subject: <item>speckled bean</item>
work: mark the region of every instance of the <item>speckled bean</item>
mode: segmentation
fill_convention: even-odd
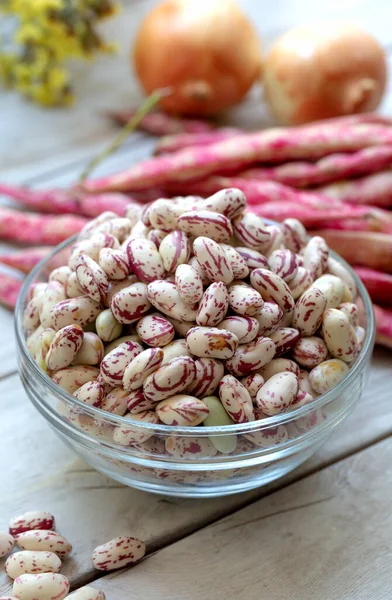
[[[229,264],[229,262],[224,251],[220,245],[214,241],[206,237],[201,236],[194,239],[193,246],[194,253],[199,264],[208,279],[213,282],[217,282],[221,281],[227,285],[233,280],[233,272]]]
[[[288,285],[294,300],[297,300],[311,285],[313,281],[313,276],[311,272],[300,265],[294,278],[290,281]]]
[[[127,446],[144,442],[154,435],[154,431],[149,429],[145,429],[137,427],[137,423],[133,425],[130,422],[130,425],[123,425],[115,427],[113,434],[113,439],[116,444]],[[127,414],[123,417],[133,421],[155,425],[159,424],[159,420],[155,412],[151,410],[147,410],[136,414]]]
[[[70,366],[82,345],[84,334],[83,329],[78,325],[69,325],[56,332],[50,345],[46,358],[46,365],[49,370],[58,370]]]
[[[197,305],[186,304],[181,298],[177,290],[175,283],[164,280],[158,280],[149,284],[147,290],[148,301],[158,310],[167,316],[172,317],[180,321],[191,322],[195,321],[197,313]]]
[[[110,280],[122,280],[128,276],[130,272],[130,267],[126,253],[122,249],[102,248],[99,254],[99,265]]]
[[[325,274],[320,277],[313,282],[311,288],[316,288],[322,291],[327,300],[326,308],[337,308],[342,301],[345,293],[346,284],[339,278],[333,275],[329,274]]]
[[[288,440],[288,433],[286,427],[283,425],[278,425],[280,426],[270,427],[252,432],[253,433],[244,434],[244,437],[255,445],[262,448],[267,448],[282,444]]]
[[[200,302],[196,318],[197,324],[201,326],[216,326],[222,321],[226,314],[229,306],[229,295],[226,287],[223,282],[214,282],[206,289]]]
[[[289,312],[293,310],[295,305],[293,297],[289,287],[283,279],[274,273],[265,269],[258,268],[253,270],[250,275],[250,280],[252,285],[261,295],[265,301],[272,301],[277,303],[284,312]]]
[[[162,241],[167,234],[167,232],[162,230],[157,229],[153,229],[148,232],[147,239],[155,244],[156,248],[159,250],[160,245]]]
[[[47,552],[53,552],[60,557],[64,557],[72,551],[72,546],[64,536],[52,530],[30,530],[18,534],[16,538],[17,544],[22,550],[42,551]]]
[[[64,285],[65,293],[68,298],[75,298],[84,295],[84,292],[79,283],[76,272],[71,272],[71,274],[67,280]]]
[[[251,316],[258,315],[263,307],[264,301],[259,292],[246,284],[234,284],[229,287],[229,296],[228,298],[231,309],[236,313],[242,316]]]
[[[113,236],[121,242],[128,236],[133,228],[132,221],[125,217],[116,217],[108,220],[96,227],[95,232],[102,232]]]
[[[178,218],[186,209],[182,206],[168,199],[158,199],[151,204],[149,208],[149,219],[150,223],[153,228],[167,232],[174,231],[177,227],[177,222]]]
[[[225,215],[228,219],[232,219],[242,214],[246,207],[246,198],[243,192],[236,188],[227,188],[217,192],[213,195],[197,203],[202,209],[209,210]]]
[[[259,371],[262,376],[263,376],[265,381],[267,381],[273,376],[282,372],[290,372],[294,373],[299,378],[300,369],[298,365],[292,360],[285,358],[275,358],[272,360]]]
[[[108,278],[104,270],[92,259],[87,255],[82,254],[77,258],[75,265],[75,270],[79,284],[85,294],[97,303],[104,303],[106,302],[109,283]]]
[[[174,358],[178,357],[183,356],[191,357],[191,353],[188,348],[187,343],[185,339],[179,339],[173,341],[162,349],[164,356],[161,364],[163,365],[168,363]]]
[[[136,342],[128,341],[122,343],[103,358],[100,367],[100,375],[105,382],[113,386],[121,385],[121,384],[125,370],[129,363],[139,354],[143,351],[143,347]]]
[[[162,362],[164,354],[161,348],[150,348],[145,350],[136,356],[127,366],[124,372],[122,384],[125,390],[135,390],[141,387],[145,379],[159,368]]]
[[[323,316],[322,330],[325,343],[333,357],[338,358],[347,363],[352,363],[355,359],[358,353],[358,348],[356,334],[346,314],[336,309],[328,309]]]
[[[70,584],[67,578],[63,575],[56,573],[42,573],[40,574],[24,574],[16,578],[13,585],[12,593],[20,600],[63,600],[67,595],[69,590]]]
[[[349,370],[349,368],[347,364],[341,360],[334,358],[323,362],[313,368],[309,375],[309,381],[312,387],[319,395],[327,392],[341,382]]]
[[[176,426],[196,426],[203,422],[209,415],[209,408],[203,401],[193,396],[182,394],[178,394],[159,402],[156,407],[156,413],[161,422],[167,425]]]
[[[176,230],[168,234],[162,241],[159,248],[159,252],[165,270],[171,273],[174,273],[179,265],[185,263],[189,260],[191,249],[189,238],[187,236],[183,231]]]
[[[253,409],[252,399],[246,387],[232,375],[225,375],[222,379],[219,385],[219,397],[224,408],[232,420],[236,423],[241,423],[253,421],[255,420]]]
[[[208,396],[203,398],[203,403],[208,406],[209,412],[207,418],[203,420],[203,425],[209,427],[225,426],[234,424],[232,420],[224,408],[219,398],[215,396]],[[209,439],[218,451],[224,454],[229,454],[235,451],[237,444],[237,434],[226,435],[219,435],[209,436]]]
[[[80,348],[73,361],[73,365],[96,365],[100,363],[103,358],[104,354],[104,347],[102,342],[99,336],[92,332],[85,332],[83,340]]]
[[[53,308],[61,302],[66,300],[66,293],[63,285],[56,281],[53,281],[48,283],[42,296],[42,303],[40,307],[40,322],[44,328],[54,327],[54,323]],[[73,324],[71,321],[65,324]]]
[[[46,361],[46,357],[48,353],[50,347],[53,340],[56,335],[56,331],[50,328],[42,330],[36,341],[35,348],[35,359],[40,368],[46,372],[49,370]]]
[[[133,334],[129,335],[127,335],[117,338],[105,346],[104,351],[104,356],[105,356],[114,349],[118,347],[121,344],[128,341],[140,343],[140,339],[137,335]]]
[[[255,402],[258,407],[268,416],[272,416],[285,411],[292,403],[296,397],[298,392],[298,379],[294,373],[288,372],[284,372],[272,376],[260,389],[257,394]]]
[[[303,251],[303,266],[311,272],[314,278],[318,278],[323,274],[327,267],[329,253],[329,249],[324,239],[318,236],[313,236],[308,242]]]
[[[26,531],[35,530],[53,530],[55,526],[55,518],[53,514],[45,511],[29,511],[27,512],[12,518],[9,523],[9,533],[13,536],[17,535]]]
[[[327,305],[327,298],[323,292],[316,287],[311,287],[304,292],[296,303],[293,315],[293,325],[299,331],[302,336],[310,336],[314,334],[320,326],[322,321],[322,317]]]
[[[190,357],[180,356],[163,365],[144,380],[143,387],[143,392],[147,398],[157,402],[178,394],[187,389],[194,379],[196,371],[195,363]]]
[[[96,319],[95,324],[96,330],[98,335],[103,342],[110,342],[122,335],[123,325],[116,320],[111,310],[110,309],[106,309],[99,314]]]
[[[353,303],[349,302],[345,302],[340,304],[337,308],[347,316],[349,320],[351,325],[355,328],[358,326],[359,318],[359,310],[357,305]]]
[[[177,225],[178,229],[191,236],[195,237],[202,236],[206,236],[218,242],[225,242],[229,241],[233,234],[233,229],[230,220],[222,214],[206,210],[199,209],[185,212],[178,218]]]
[[[79,325],[82,327],[94,321],[100,312],[100,304],[96,302],[87,296],[80,296],[80,297],[64,300],[56,304],[52,309],[52,327],[57,330],[59,330],[68,325]]]
[[[166,452],[172,456],[179,459],[184,459],[207,458],[215,456],[217,454],[217,450],[209,438],[201,437],[176,437],[173,436],[166,438],[165,445]]]
[[[185,322],[174,319],[170,317],[166,317],[168,320],[173,326],[175,331],[180,337],[185,338],[187,333],[194,325],[194,323],[190,322]]]
[[[228,330],[236,335],[240,344],[245,344],[253,341],[257,336],[259,332],[259,323],[256,318],[250,317],[238,316],[234,315],[226,318],[218,324],[218,328]]]
[[[186,341],[188,349],[193,355],[202,358],[210,358],[227,359],[232,357],[238,346],[238,339],[236,335],[229,331],[216,328],[200,327],[194,327],[187,332]]]
[[[328,349],[324,341],[320,338],[316,336],[309,337],[304,337],[298,340],[292,351],[292,355],[294,359],[300,366],[311,369],[327,359],[328,355]]]
[[[175,283],[179,295],[184,302],[188,304],[194,304],[200,301],[203,295],[203,284],[202,279],[198,271],[194,267],[189,264],[180,264],[175,271]]]
[[[84,384],[73,393],[74,397],[90,406],[101,408],[105,395],[105,387],[101,382],[97,381],[91,381]]]
[[[352,296],[351,300],[347,300],[351,302],[356,298],[357,294],[357,287],[354,278],[343,264],[334,258],[329,256],[327,263],[327,272],[331,274],[336,276],[345,282],[350,291]]]
[[[49,275],[48,280],[49,282],[54,281],[56,281],[60,283],[64,286],[65,286],[68,279],[71,275],[72,271],[67,265],[63,265],[54,269]]]
[[[289,250],[285,249],[276,250],[269,254],[268,258],[269,268],[275,273],[281,277],[284,281],[288,282],[292,280],[297,273],[298,269],[298,262],[297,258],[295,254]]]
[[[261,368],[266,364],[271,361],[275,353],[275,344],[270,338],[260,336],[255,340],[247,344],[239,345],[233,356],[226,361],[226,368],[235,375],[239,376],[243,376],[247,375],[251,372]]]
[[[309,374],[310,373],[306,370],[301,369],[299,372],[298,378],[299,386],[299,390],[300,390],[311,395],[313,399],[317,398],[319,395],[312,387],[310,383]]]
[[[299,390],[296,397],[290,406],[288,410],[291,411],[306,405],[312,402],[314,398],[313,397],[310,393],[303,391],[300,388]]]
[[[205,286],[209,285],[210,281],[201,267],[196,257],[197,256],[191,256],[191,257],[188,262],[188,265],[193,267],[197,272],[202,282],[203,286]]]
[[[134,275],[130,275],[125,279],[117,281],[110,281],[107,296],[107,304],[110,305],[113,297],[116,293],[129,286],[133,284],[138,282],[138,278]]]
[[[54,552],[32,551],[20,551],[12,554],[5,563],[4,570],[11,579],[15,579],[23,574],[30,573],[57,573],[60,569],[62,564],[60,559]]]
[[[203,398],[212,394],[218,386],[224,374],[224,365],[219,360],[207,358],[201,358],[195,361],[196,373],[193,381],[187,389],[187,392],[199,398]]]
[[[284,314],[281,308],[276,303],[272,302],[265,302],[262,309],[256,317],[259,324],[259,335],[268,336],[276,330],[282,323],[284,318]]]
[[[165,275],[165,271],[161,256],[157,249],[156,245],[152,241],[145,239],[132,239],[126,246],[126,251],[129,264],[133,272],[142,282],[149,283],[157,279],[162,279]]]
[[[113,295],[110,305],[113,314],[117,321],[123,324],[130,324],[138,321],[142,316],[148,312],[151,307],[151,304],[147,296],[147,285],[142,282],[136,282],[122,289]]]
[[[295,253],[298,253],[302,248],[306,246],[307,242],[307,233],[304,227],[301,222],[293,218],[289,218],[284,220],[281,224],[281,229],[283,238],[283,242],[286,248],[290,250]]]
[[[173,325],[163,316],[159,313],[153,313],[141,318],[136,325],[136,332],[140,339],[147,345],[151,347],[163,347],[170,343],[174,339],[175,331]]]
[[[112,211],[105,211],[84,225],[78,236],[78,239],[83,239],[91,237],[92,233],[104,222],[118,217],[116,213]]]
[[[256,372],[242,378],[240,381],[245,387],[248,391],[253,401],[256,396],[258,391],[262,386],[265,382],[264,378],[261,374]]]
[[[117,238],[108,233],[101,232],[97,232],[90,237],[77,242],[72,248],[72,252],[67,265],[73,270],[75,270],[76,262],[78,260],[79,256],[83,254],[88,256],[95,261],[98,261],[100,250],[105,247],[110,248],[119,248],[119,242]]]
[[[67,600],[69,599],[76,600],[106,600],[106,597],[103,591],[97,589],[90,586],[85,586],[80,588],[67,596]]]
[[[128,410],[130,414],[136,414],[147,411],[151,410],[155,410],[156,403],[151,400],[146,398],[144,394],[141,388],[136,390],[130,391],[127,399],[127,404]]]
[[[10,554],[14,547],[16,542],[14,538],[11,534],[1,531],[0,532],[0,558],[1,558],[9,554]],[[11,531],[11,526],[10,525],[10,529]],[[13,527],[12,531],[14,531]]]
[[[144,542],[133,537],[124,536],[120,536],[95,548],[93,552],[92,559],[93,567],[98,570],[105,571],[122,568],[138,561],[145,555],[146,549]]]
[[[99,374],[99,369],[91,366],[80,366],[79,365],[65,368],[58,371],[52,377],[53,381],[62,388],[72,394],[84,384],[91,380],[93,380],[97,378]]]
[[[249,269],[249,270],[253,270],[255,268],[264,268],[268,269],[269,267],[268,261],[266,257],[262,254],[256,250],[250,248],[237,246],[235,250],[241,255]]]
[[[288,352],[293,348],[300,338],[300,334],[298,330],[294,328],[288,327],[280,327],[274,332],[270,334],[269,338],[274,342],[275,346],[275,356],[278,357]]]
[[[125,390],[120,387],[116,387],[108,392],[103,400],[101,405],[101,409],[120,416],[124,416],[127,411],[127,402],[129,395],[129,391]]]
[[[252,213],[245,213],[235,218],[234,218],[232,222],[234,233],[237,239],[247,247],[262,252],[268,250],[271,242],[271,234],[267,229],[263,219],[260,217]]]

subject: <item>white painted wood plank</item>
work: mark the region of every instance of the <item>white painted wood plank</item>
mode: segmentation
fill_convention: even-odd
[[[219,499],[199,500],[168,499],[127,488],[101,475],[87,466],[62,444],[28,400],[16,375],[0,383],[0,472],[5,483],[0,499],[0,530],[6,527],[9,517],[33,508],[53,511],[57,518],[59,530],[75,545],[72,558],[64,563],[64,572],[76,583],[94,575],[90,563],[91,551],[96,545],[125,532],[139,536],[148,542],[150,549],[161,547],[205,525],[280,486],[312,472],[384,437],[392,432],[392,405],[390,401],[388,366],[390,358],[387,352],[378,352],[364,398],[350,417],[343,423],[317,455],[299,469],[282,480],[267,487],[244,494]],[[4,593],[9,590],[9,582],[3,573],[0,577],[0,592]]]
[[[96,581],[95,587],[104,590],[110,600],[122,600],[132,591],[132,596],[152,600],[163,596],[175,600],[214,600],[218,598],[256,600],[266,598],[273,600],[390,600],[392,587],[391,546],[392,517],[390,506],[392,483],[391,455],[392,443],[389,439],[297,483],[266,497],[250,506],[164,549],[124,573],[114,573]]]

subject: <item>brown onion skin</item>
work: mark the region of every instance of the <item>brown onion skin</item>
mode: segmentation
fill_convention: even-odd
[[[387,70],[385,54],[379,43],[369,34],[351,25],[327,23],[295,28],[286,33],[274,44],[265,60],[263,80],[266,99],[272,112],[280,123],[294,125],[316,120],[349,114],[373,111],[379,105],[386,86]]]
[[[255,30],[246,17],[232,0],[193,1],[181,0],[165,0],[152,10],[141,24],[133,49],[133,59],[137,75],[146,93],[150,93],[158,88],[173,87],[173,93],[161,100],[160,106],[168,112],[190,115],[212,115],[239,102],[261,74],[261,43]]]

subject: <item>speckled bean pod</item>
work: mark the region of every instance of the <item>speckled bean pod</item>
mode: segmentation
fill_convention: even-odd
[[[136,325],[136,332],[140,339],[147,345],[151,347],[163,347],[170,343],[174,339],[175,331],[173,325],[163,316],[159,313],[153,313],[141,318]]]
[[[265,414],[269,416],[275,415],[285,411],[290,406],[297,396],[298,390],[298,379],[294,373],[288,372],[280,373],[273,376],[262,386],[258,392],[255,400],[256,404],[263,412]]]
[[[253,421],[255,420],[253,409],[252,399],[246,387],[237,379],[232,375],[225,375],[222,379],[219,385],[219,397],[224,408],[232,420],[236,423],[241,423]]]
[[[259,332],[259,323],[256,318],[250,317],[238,316],[234,315],[226,318],[218,324],[218,328],[228,330],[236,335],[240,344],[245,344],[253,341],[257,336]]]
[[[79,325],[82,327],[94,321],[100,312],[100,304],[96,302],[87,296],[80,296],[80,297],[64,300],[56,304],[52,309],[52,327],[57,330],[59,330],[68,325]]]
[[[156,413],[161,422],[167,425],[176,426],[196,426],[203,422],[209,415],[209,408],[203,401],[193,396],[182,394],[178,394],[159,402],[156,407]]]
[[[275,273],[281,277],[284,281],[288,282],[294,278],[297,273],[298,269],[298,262],[297,258],[295,254],[289,250],[285,249],[276,250],[269,254],[268,258],[269,268]]]
[[[232,282],[234,275],[224,251],[220,245],[207,237],[200,236],[195,239],[193,245],[194,253],[199,264],[208,279],[212,282],[217,282],[221,281],[227,285]]]
[[[322,330],[325,343],[333,357],[338,358],[347,363],[352,363],[355,359],[358,353],[358,345],[355,331],[351,324],[346,314],[336,309],[328,309],[323,316]]]
[[[23,550],[41,551],[48,552],[53,552],[60,557],[64,557],[72,551],[72,546],[65,537],[55,531],[47,530],[30,530],[18,534],[16,538],[18,546]]]
[[[180,264],[175,271],[175,283],[179,295],[184,302],[188,304],[194,304],[200,301],[203,295],[203,283],[199,273],[194,267],[188,264]]]
[[[113,296],[110,305],[113,314],[117,321],[123,324],[130,324],[136,322],[150,310],[151,304],[147,296],[147,285],[142,282],[136,282],[116,292]]]
[[[30,573],[57,573],[60,569],[62,564],[60,559],[54,552],[32,551],[25,551],[27,550],[13,553],[5,562],[4,569],[7,574],[11,579],[15,579],[23,574]]]
[[[250,280],[252,285],[261,295],[265,301],[271,301],[276,302],[285,313],[293,311],[295,305],[293,297],[289,287],[283,279],[274,273],[265,269],[258,268],[253,270],[250,275]]]
[[[301,366],[305,368],[311,369],[327,359],[328,355],[328,349],[324,341],[320,338],[316,336],[312,336],[310,337],[304,337],[298,340],[292,351],[292,355],[295,361]]]
[[[338,384],[346,375],[349,369],[348,365],[341,360],[335,358],[327,360],[321,363],[314,368],[312,370],[309,375],[309,381],[311,386],[319,395],[327,392]]]
[[[186,341],[188,350],[194,355],[200,358],[209,358],[228,359],[232,357],[238,346],[238,337],[230,331],[216,328],[202,327],[194,327],[187,332]]]
[[[226,287],[223,282],[214,282],[206,289],[200,302],[196,318],[197,324],[201,326],[216,326],[223,320],[227,312],[229,305],[229,295]]]
[[[103,571],[107,571],[122,568],[138,561],[145,555],[146,549],[144,542],[136,538],[124,536],[120,536],[95,548],[92,557],[92,561],[94,568]]]
[[[280,327],[270,334],[269,338],[274,342],[275,346],[275,356],[278,357],[288,352],[293,348],[300,338],[301,336],[300,332],[297,329],[289,327]]]
[[[174,273],[179,265],[185,263],[189,260],[191,249],[189,238],[187,236],[183,231],[176,230],[168,234],[162,241],[159,248],[159,252],[165,270],[171,273]]]
[[[199,398],[203,398],[206,396],[211,396],[217,388],[224,374],[224,365],[219,360],[208,358],[202,358],[195,360],[195,364],[196,370],[194,379],[187,389],[187,392]]]
[[[103,358],[100,367],[100,375],[105,382],[113,386],[121,385],[121,384],[125,370],[129,363],[139,354],[143,351],[143,347],[136,342],[128,341],[122,343]]]
[[[245,213],[233,219],[232,223],[235,236],[239,241],[247,247],[262,252],[268,250],[271,242],[271,234],[267,229],[263,219],[260,217],[252,213]]]
[[[83,340],[80,348],[73,360],[73,365],[98,365],[103,358],[104,354],[104,347],[102,341],[98,335],[92,332],[85,332]]]
[[[20,600],[34,600],[39,598],[39,600],[63,600],[67,596],[70,586],[68,579],[63,575],[56,573],[42,573],[40,574],[24,574],[16,578],[13,585],[12,593]]]
[[[150,348],[145,350],[136,356],[127,366],[124,372],[122,384],[125,390],[135,390],[141,387],[145,379],[159,368],[162,362],[164,354],[161,348]]]
[[[154,242],[147,239],[134,239],[129,241],[126,247],[128,262],[133,272],[142,282],[149,283],[157,279],[163,279],[165,275],[165,270],[161,256]]]
[[[181,298],[177,290],[175,283],[165,280],[158,280],[149,284],[147,290],[148,301],[158,310],[167,316],[172,317],[178,320],[188,322],[192,322],[196,320],[197,310],[197,305],[186,304]]]
[[[229,304],[232,310],[239,315],[244,316],[253,316],[259,314],[265,302],[259,292],[246,284],[234,284],[229,287]]]
[[[187,389],[192,382],[196,373],[196,369],[194,361],[189,357],[182,356],[172,359],[170,362],[163,365],[144,380],[143,387],[143,392],[147,398],[157,402],[178,394]]]
[[[54,336],[46,356],[46,365],[49,370],[58,370],[70,366],[82,345],[84,334],[83,329],[78,325],[69,325],[59,330]]]

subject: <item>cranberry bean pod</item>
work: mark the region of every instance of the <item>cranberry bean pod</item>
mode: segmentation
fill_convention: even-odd
[[[273,375],[260,389],[257,394],[255,402],[258,407],[268,416],[275,415],[285,411],[294,401],[298,392],[298,379],[294,373],[288,372]]]
[[[202,401],[195,397],[183,394],[179,394],[171,397],[158,403],[156,407],[156,413],[161,422],[167,425],[176,426],[196,426],[203,422],[209,415],[209,407]]]
[[[102,361],[104,354],[104,347],[102,342],[99,336],[92,332],[85,332],[83,340],[80,348],[73,361],[73,365],[98,365]]]
[[[214,282],[206,289],[200,302],[196,318],[197,324],[201,326],[213,326],[217,325],[222,321],[226,314],[229,306],[229,295],[225,284],[221,282]]]
[[[191,251],[190,241],[186,234],[182,231],[177,230],[168,234],[162,241],[159,248],[159,252],[165,270],[171,273],[174,273],[179,265],[182,264],[187,263],[189,259]]]
[[[245,284],[234,284],[229,287],[229,296],[228,298],[231,309],[236,313],[242,316],[253,316],[258,314],[263,307],[264,301],[260,293],[251,287]]]
[[[146,397],[156,402],[160,401],[175,395],[187,389],[194,379],[196,372],[195,362],[189,357],[182,356],[173,359],[168,363],[163,365],[157,370],[146,378],[143,384],[143,391]]]
[[[236,316],[229,316],[218,324],[218,328],[228,330],[236,335],[240,344],[245,344],[253,341],[257,336],[259,332],[259,323],[257,319],[252,317]]]
[[[100,311],[100,304],[96,302],[87,296],[80,296],[80,297],[64,300],[56,304],[52,309],[52,327],[57,330],[59,330],[68,325],[79,325],[83,327],[95,320]]]
[[[74,359],[82,345],[84,334],[83,329],[78,325],[69,325],[57,331],[57,332],[54,336],[46,356],[46,365],[49,370],[57,370],[62,369],[70,365]]]
[[[149,283],[154,280],[164,278],[165,274],[165,270],[161,256],[157,249],[156,245],[152,241],[145,239],[132,239],[126,246],[126,251],[128,259],[128,262],[133,272],[142,282]]]
[[[196,370],[194,380],[187,388],[187,392],[199,398],[204,398],[206,396],[211,396],[217,388],[224,374],[224,365],[219,360],[208,358],[201,358],[195,361],[195,366]]]
[[[320,338],[315,336],[304,337],[299,340],[293,348],[292,355],[295,361],[301,366],[305,368],[311,369],[327,359],[328,355],[328,349],[324,341]]]
[[[293,348],[300,338],[301,336],[298,330],[294,328],[286,327],[281,327],[274,332],[270,334],[269,338],[274,342],[275,348],[275,356],[278,357],[288,352]]]
[[[164,356],[162,349],[158,348],[150,348],[145,350],[136,356],[127,366],[124,372],[122,383],[125,390],[135,390],[142,387],[143,383],[146,378],[160,367]]]
[[[277,275],[265,269],[258,268],[252,271],[250,275],[250,280],[252,285],[261,295],[265,301],[271,301],[276,302],[285,313],[292,311],[295,305],[293,297],[289,288],[285,281]]]
[[[262,218],[252,213],[245,213],[235,218],[234,218],[232,222],[234,233],[237,239],[247,247],[262,252],[267,250],[271,242],[271,234],[267,229],[265,224]]]
[[[56,573],[42,573],[40,574],[24,574],[16,578],[13,585],[12,592],[19,600],[34,600],[39,598],[39,600],[63,600],[67,596],[70,586],[68,579],[63,575]]]
[[[120,290],[113,295],[110,305],[113,314],[117,321],[123,324],[130,324],[136,322],[151,309],[151,304],[148,298],[147,289],[147,285],[142,282],[136,282]]]
[[[54,531],[48,530],[30,530],[18,534],[16,538],[18,546],[23,550],[41,551],[48,552],[53,552],[59,556],[64,557],[72,551],[72,546],[65,537]]]
[[[195,239],[193,243],[193,247],[194,253],[199,264],[208,279],[213,282],[217,282],[221,281],[227,285],[232,282],[234,276],[224,251],[220,245],[207,237],[200,236]]]
[[[219,396],[224,408],[232,420],[236,423],[242,423],[254,421],[255,417],[254,416],[252,400],[248,391],[243,384],[231,375],[225,375],[222,379],[219,386]]]
[[[252,371],[262,368],[266,364],[271,361],[275,353],[275,343],[269,338],[261,336],[248,344],[239,345],[232,358],[228,359],[226,362],[226,368],[232,373],[238,376],[243,376],[248,374]]]
[[[100,375],[105,382],[113,386],[120,385],[122,381],[125,370],[129,363],[139,354],[143,351],[143,347],[136,342],[128,341],[122,343],[103,358],[100,367]]]
[[[154,435],[154,431],[146,429],[138,428],[137,423],[133,425],[131,423],[129,426],[123,425],[115,427],[113,434],[113,441],[120,445],[127,446],[144,442]],[[154,411],[148,410],[135,414],[128,414],[124,417],[133,421],[155,425],[159,424],[159,420]]]
[[[228,359],[232,357],[237,349],[238,345],[238,340],[237,336],[229,331],[216,328],[200,327],[194,327],[187,332],[186,343],[189,351],[194,355],[200,358],[209,358]]]
[[[60,570],[62,563],[59,557],[54,552],[32,551],[20,551],[12,554],[5,563],[4,570],[11,579],[15,579],[23,574],[32,573],[56,573]]]
[[[293,326],[299,331],[302,336],[310,336],[314,334],[321,325],[323,314],[327,306],[327,298],[321,290],[312,286],[304,292],[296,303],[293,315]]]
[[[189,264],[180,264],[175,271],[175,283],[179,295],[184,302],[188,304],[194,304],[200,301],[203,295],[203,284],[202,279],[198,271],[194,267]]]
[[[166,318],[159,313],[153,313],[141,318],[138,322],[136,328],[137,334],[144,343],[151,347],[162,347],[167,345],[173,340],[175,333],[174,327]]]
[[[158,280],[149,284],[147,290],[148,301],[158,310],[167,316],[172,317],[180,321],[191,322],[195,321],[197,313],[197,306],[195,305],[186,304],[181,298],[177,290],[175,283],[163,280]]]
[[[348,317],[342,312],[336,309],[328,309],[323,316],[322,330],[325,343],[333,357],[338,358],[347,363],[352,363],[355,359],[358,353],[358,345],[355,331],[350,322]]]

